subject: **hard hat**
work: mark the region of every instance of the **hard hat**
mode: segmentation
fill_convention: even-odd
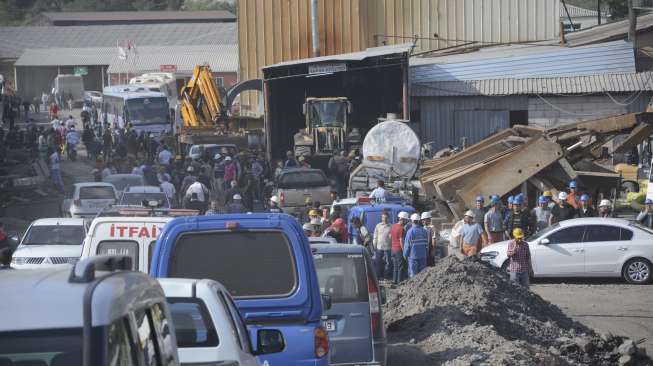
[[[611,205],[611,201],[607,199],[602,199],[600,202],[599,207],[610,207]]]
[[[310,197],[306,197],[305,200],[305,204],[313,203],[312,202],[312,198]]]
[[[587,194],[583,194],[580,198],[580,201],[587,202],[589,201],[589,196]]]
[[[409,218],[409,216],[407,212],[403,211],[401,211],[400,213],[399,211],[398,218],[400,219],[404,219],[408,220]]]
[[[498,197],[494,196],[491,199],[491,203],[492,205],[496,205],[500,203],[500,199]]]
[[[522,205],[524,201],[523,196],[521,195],[517,195],[513,200],[513,205]]]
[[[270,201],[275,203],[279,203],[279,200],[277,196],[275,195],[276,196],[272,196],[270,199]]]
[[[538,199],[538,203],[541,204],[546,204],[548,202],[548,198],[542,195]]]
[[[550,198],[552,197],[552,193],[549,191],[544,191],[542,195],[544,197]]]
[[[423,220],[427,219],[431,219],[432,217],[431,213],[428,211],[421,213],[421,219]]]
[[[315,209],[311,209],[309,212],[309,216],[319,216],[319,214],[317,210]]]
[[[410,220],[413,221],[419,221],[420,219],[420,215],[418,213],[414,213],[410,216]]]
[[[573,180],[569,182],[569,188],[573,188],[573,189],[577,188],[577,184],[575,180]]]
[[[476,202],[484,202],[484,197],[482,195],[478,195],[476,198]]]
[[[523,239],[524,237],[524,233],[522,229],[520,228],[514,228],[512,232],[514,238],[517,239]]]
[[[559,193],[558,198],[560,200],[566,200],[567,198],[567,193],[563,191]]]
[[[233,197],[234,200],[241,200],[242,198],[240,194],[235,194]]]
[[[320,225],[322,224],[320,219],[318,218],[314,218],[310,220],[310,224],[315,225]]]
[[[310,223],[304,223],[302,227],[304,231],[312,231],[310,232],[314,231],[314,228],[312,224]]]
[[[465,212],[464,216],[472,217],[473,218],[475,216],[473,211],[469,210]]]
[[[224,160],[226,161],[230,161],[233,159],[229,156],[226,156]]]
[[[236,188],[238,184],[236,180],[232,180],[230,184],[230,185],[232,188]]]
[[[193,166],[192,165],[187,168],[187,172],[193,172],[194,170]]]
[[[218,160],[220,159],[222,155],[218,153],[217,152],[214,156],[214,160]]]
[[[513,196],[509,196],[507,200],[508,204],[513,204],[514,198]]]
[[[305,157],[304,156],[300,156],[298,159],[299,162],[301,162],[305,161]]]
[[[651,199],[646,199],[645,202],[645,204],[653,204],[653,200]]]

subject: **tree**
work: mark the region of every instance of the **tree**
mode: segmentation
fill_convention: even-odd
[[[214,0],[184,0],[184,10],[196,11],[217,10],[226,10],[234,14],[237,14],[237,5],[235,2]]]

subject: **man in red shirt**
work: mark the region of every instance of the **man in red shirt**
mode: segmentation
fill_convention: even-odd
[[[404,227],[409,220],[409,216],[407,212],[403,211],[398,214],[398,222],[392,225],[390,230],[391,246],[391,254],[393,266],[393,282],[396,286],[401,280],[402,269],[403,263],[403,243],[405,235],[405,231]]]
[[[531,257],[528,243],[524,239],[524,231],[520,228],[515,228],[512,233],[514,239],[509,242],[508,246],[507,255],[510,261],[508,268],[511,282],[512,281],[527,288],[529,287],[529,274],[531,266]]]

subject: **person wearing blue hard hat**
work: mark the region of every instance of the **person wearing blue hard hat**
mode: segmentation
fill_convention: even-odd
[[[508,237],[512,238],[512,234],[514,229],[519,228],[528,235],[532,232],[531,227],[530,215],[528,211],[523,208],[524,198],[521,194],[513,198],[512,205],[512,209],[507,214],[504,220],[504,228],[506,233]]]
[[[649,228],[653,228],[653,200],[649,199],[645,199],[645,208],[638,215],[636,219],[639,223]]]
[[[596,217],[597,215],[596,211],[590,204],[590,199],[588,195],[586,194],[582,194],[579,200],[578,215],[579,218],[588,217]]]
[[[549,206],[549,199],[543,195],[538,198],[538,206],[534,208],[531,212],[532,222],[534,223],[533,228],[535,232],[542,230],[549,226],[550,219],[551,215],[551,210]]]
[[[490,203],[490,207],[487,213],[485,214],[483,227],[486,233],[488,240],[488,244],[497,243],[504,240],[504,233],[503,218],[502,207],[501,202],[498,195],[492,195]]]
[[[580,205],[579,194],[577,190],[577,183],[575,180],[571,180],[568,186],[569,190],[566,201],[575,209],[578,209]]]
[[[475,207],[470,210],[474,213],[474,222],[482,226],[483,226],[484,217],[486,212],[484,208],[484,198],[482,195],[478,195],[475,200]]]

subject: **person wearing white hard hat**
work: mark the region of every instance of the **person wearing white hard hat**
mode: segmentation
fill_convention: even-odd
[[[577,210],[567,202],[568,194],[562,190],[558,195],[558,201],[556,205],[551,209],[551,215],[549,220],[551,225],[563,221],[577,217]]]
[[[460,252],[465,256],[476,256],[480,249],[487,241],[485,232],[481,226],[474,221],[475,214],[470,210],[464,213],[463,224],[460,230]]]
[[[267,211],[267,212],[272,213],[282,213],[282,211],[279,207],[279,198],[275,195],[269,199],[269,207]]]
[[[606,199],[602,199],[599,204],[598,217],[603,218],[607,218],[614,217],[612,210],[612,204],[610,200]]]
[[[409,217],[412,222],[412,227],[407,231],[404,242],[404,249],[403,251],[404,257],[408,259],[408,273],[410,278],[414,277],[426,267],[428,252],[428,232],[422,227],[421,218],[418,213],[414,213]]]
[[[226,212],[231,214],[236,213],[243,213],[247,212],[247,210],[243,204],[242,201],[242,196],[239,194],[234,194],[232,197],[232,202],[226,206]]]
[[[428,247],[427,266],[433,266],[435,263],[435,257],[438,233],[432,223],[432,216],[430,211],[426,211],[421,214],[420,218],[423,228],[428,232]]]
[[[398,222],[392,225],[390,230],[391,244],[391,252],[393,267],[393,282],[396,286],[401,281],[401,277],[404,259],[403,254],[405,232],[404,225],[408,222],[409,216],[407,212],[403,211],[398,214]]]
[[[302,227],[303,230],[305,235],[308,237],[313,237],[314,235],[314,226],[309,223],[305,223]]]
[[[225,164],[223,155],[217,152],[213,157],[212,182],[213,189],[215,198],[220,202],[224,200],[223,196],[224,192],[224,176]]]

